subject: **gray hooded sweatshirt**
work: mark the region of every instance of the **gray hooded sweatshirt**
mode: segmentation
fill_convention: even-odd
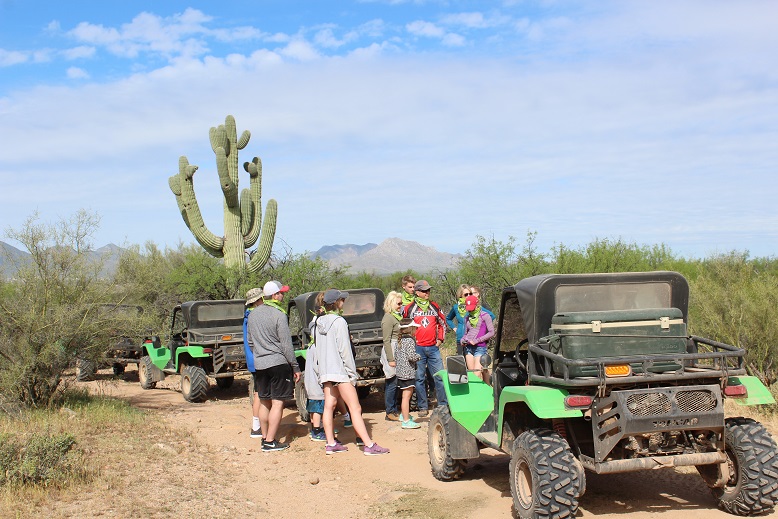
[[[346,320],[341,316],[333,314],[326,314],[317,318],[314,324],[315,330],[314,334],[316,347],[316,371],[318,375],[320,384],[327,382],[337,383],[348,382],[354,385],[358,377],[351,346],[349,329]]]
[[[322,387],[319,381],[318,357],[316,352],[317,348],[315,342],[308,346],[306,356],[306,362],[304,376],[305,389],[309,400],[324,400],[324,395]],[[309,330],[314,331],[316,322],[318,316],[313,318],[309,325]]]

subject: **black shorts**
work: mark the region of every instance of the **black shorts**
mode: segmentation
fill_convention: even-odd
[[[413,388],[415,387],[415,379],[400,379],[398,378],[396,383],[398,389],[402,389]]]
[[[255,388],[261,400],[291,400],[294,396],[294,380],[292,367],[288,364],[281,364],[265,369],[255,371],[255,376],[256,384]]]
[[[251,373],[254,387],[254,391],[258,396],[259,392],[259,371],[255,371]]]

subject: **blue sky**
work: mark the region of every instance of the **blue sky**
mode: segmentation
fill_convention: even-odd
[[[298,253],[331,244],[378,242],[393,236],[414,240],[447,252],[464,252],[479,234],[503,240],[535,230],[541,252],[560,242],[572,248],[599,238],[618,238],[643,244],[664,243],[683,256],[696,257],[732,250],[749,251],[754,256],[774,256],[778,250],[778,3],[771,1],[427,1],[333,1],[131,2],[0,0],[0,220],[3,229],[16,228],[35,211],[50,222],[84,208],[102,217],[95,245],[155,242],[161,246],[192,242],[167,184],[182,154],[199,167],[194,184],[206,223],[215,234],[222,234],[222,199],[207,131],[231,114],[253,137],[240,156],[241,163],[257,155],[264,161],[263,200],[279,201],[278,236]]]

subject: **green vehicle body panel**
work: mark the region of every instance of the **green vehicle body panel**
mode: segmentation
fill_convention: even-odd
[[[747,398],[732,398],[733,401],[741,405],[749,405],[772,404],[777,403],[767,387],[756,377],[752,376],[734,376],[729,378],[729,384],[738,383],[747,387]]]
[[[493,388],[474,375],[469,375],[467,384],[450,384],[446,370],[442,370],[435,375],[442,378],[448,400],[449,409],[453,418],[472,434],[476,434],[494,409],[494,403]]]
[[[167,365],[171,357],[171,350],[165,346],[158,348],[148,347],[147,350],[153,364],[160,369],[164,369]],[[180,346],[176,348],[176,354],[178,359],[183,354],[187,354],[193,358],[208,358],[210,355],[204,352],[202,346],[192,345],[187,346]],[[176,358],[176,369],[178,369],[178,362]]]
[[[302,349],[304,350],[295,350],[295,356],[296,358],[300,357],[306,360],[307,360],[307,349]]]
[[[564,400],[569,394],[567,390],[542,386],[511,386],[503,388],[500,396],[499,407],[501,417],[506,405],[513,402],[524,402],[536,416],[542,419],[565,418],[576,418],[584,416],[581,410],[565,408]]]

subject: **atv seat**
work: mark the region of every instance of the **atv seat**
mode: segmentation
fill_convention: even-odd
[[[492,382],[495,389],[495,394],[499,395],[503,388],[507,386],[525,385],[528,379],[527,371],[518,363],[513,355],[505,355],[495,367]]]

